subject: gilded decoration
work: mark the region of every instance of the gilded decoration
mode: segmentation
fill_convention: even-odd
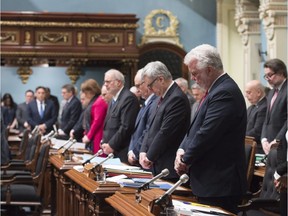
[[[71,81],[72,84],[75,84],[76,82],[79,78],[79,77],[82,73],[82,72],[79,67],[73,66],[69,66],[66,71],[66,73],[69,77]]]
[[[0,23],[1,26],[17,27],[21,26],[22,27],[48,27],[73,28],[94,28],[113,29],[117,28],[122,29],[135,29],[139,26],[137,24],[125,23],[99,23],[79,22],[49,22],[29,21],[5,21],[1,20]]]
[[[21,66],[17,71],[17,73],[20,77],[22,81],[23,84],[26,84],[30,76],[33,73],[31,68],[28,66]]]
[[[146,17],[144,21],[144,34],[142,38],[141,45],[151,42],[159,41],[161,42],[166,41],[164,42],[172,43],[182,48],[184,46],[180,43],[179,38],[179,34],[177,33],[179,22],[176,16],[175,16],[169,11],[160,9],[158,10],[154,10],[149,13]]]
[[[1,44],[10,45],[15,45],[20,43],[19,40],[19,32],[17,31],[1,31],[1,35],[0,38]]]
[[[48,45],[52,44],[57,45],[72,45],[72,34],[69,32],[43,32],[37,31],[39,32],[36,32],[37,41],[36,42],[37,45]]]
[[[122,34],[114,33],[99,33],[89,32],[88,35],[89,41],[88,45],[96,46],[94,45],[101,46],[108,46],[106,45],[113,46],[117,46],[122,45],[123,41],[123,37]]]

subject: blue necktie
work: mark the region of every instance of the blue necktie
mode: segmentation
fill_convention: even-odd
[[[40,105],[40,117],[43,118],[44,117],[44,113],[43,102],[41,102]]]

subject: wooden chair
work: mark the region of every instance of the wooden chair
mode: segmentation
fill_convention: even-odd
[[[36,134],[34,135],[28,139],[28,143],[26,148],[24,160],[19,159],[15,159],[11,160],[10,161],[9,163],[1,166],[1,174],[4,175],[15,173],[11,171],[29,171],[34,172],[35,170],[35,166],[39,152],[41,144],[41,134]]]
[[[268,155],[267,159],[265,175],[264,177],[262,186],[260,190],[252,195],[248,202],[245,204],[238,206],[239,208],[240,213],[237,215],[249,215],[253,216],[256,215],[277,215],[279,212],[280,199],[279,194],[276,189],[274,185],[274,175],[277,165],[277,146],[273,146],[275,147],[271,147],[271,149]]]
[[[11,158],[14,159],[18,159],[23,160],[25,159],[25,155],[28,144],[30,130],[26,130],[28,129],[24,130],[23,134],[19,148],[20,149],[16,152],[11,152]]]
[[[14,176],[10,179],[4,179],[6,180],[1,179],[1,213],[7,209],[7,215],[15,214],[15,209],[18,209],[20,207],[32,207],[34,211],[34,215],[40,215],[42,208],[42,200],[43,195],[42,195],[44,187],[44,181],[45,171],[47,166],[49,154],[49,150],[50,146],[49,144],[44,144],[41,148],[37,162],[35,171],[32,175],[32,181],[24,183],[19,178],[15,178]]]
[[[248,189],[250,189],[251,182],[254,174],[255,160],[255,156],[256,152],[257,144],[254,138],[255,137],[246,136],[245,139],[245,147],[246,163],[247,175]]]

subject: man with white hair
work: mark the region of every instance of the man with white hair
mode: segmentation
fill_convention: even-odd
[[[128,156],[127,156],[130,139],[133,132],[134,127],[136,118],[139,110],[139,103],[137,98],[134,94],[124,87],[124,78],[123,74],[119,71],[114,69],[110,69],[105,73],[104,82],[108,92],[113,95],[113,99],[109,102],[109,106],[104,125],[104,133],[101,146],[105,154],[115,153],[114,154],[115,157],[119,157],[122,162],[128,163]]]
[[[233,79],[228,74],[224,72],[222,61],[215,47],[205,44],[192,49],[185,57],[184,62],[188,67],[191,77],[200,87],[204,88],[207,94],[202,100],[199,105],[200,107],[196,116],[193,120],[185,138],[182,142],[177,152],[175,163],[175,168],[178,174],[189,173],[190,183],[193,193],[197,197],[199,202],[203,204],[217,206],[236,214],[238,205],[242,197],[246,193],[247,187],[245,153],[244,144],[247,118],[245,101],[241,91]]]

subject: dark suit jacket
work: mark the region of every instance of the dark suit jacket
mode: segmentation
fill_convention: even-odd
[[[251,105],[247,110],[247,120],[246,135],[249,136],[254,137],[257,143],[257,153],[264,153],[262,147],[260,137],[261,139],[261,135],[263,124],[264,124],[267,107],[267,100],[265,96],[263,99],[259,101],[256,105]]]
[[[286,174],[287,174],[287,166],[288,162],[287,161],[287,141],[285,135],[280,141],[279,145],[277,149],[277,166],[276,170],[279,175],[282,176]]]
[[[24,102],[22,103],[17,106],[16,115],[17,120],[18,124],[18,128],[21,132],[22,131],[25,129],[24,124],[28,119],[28,104],[27,106],[26,102]]]
[[[32,100],[28,105],[28,124],[32,127],[32,131],[36,125],[43,124],[43,123],[46,125],[47,129],[46,128],[46,133],[49,133],[52,129],[53,131],[53,124],[55,124],[57,120],[57,117],[55,107],[52,101],[50,100],[46,100],[45,103],[44,117],[42,119],[39,114],[36,100]]]
[[[103,143],[109,143],[110,147],[114,150],[115,157],[119,157],[122,162],[128,162],[128,158],[127,156],[130,139],[135,125],[135,121],[139,110],[139,103],[137,97],[127,89],[123,88],[121,91],[117,100],[113,107],[111,107],[111,103],[110,101],[107,114],[105,119],[104,128]]]
[[[179,178],[174,169],[174,162],[177,150],[181,142],[185,135],[190,123],[190,112],[191,114],[190,104],[187,97],[178,86],[175,82],[168,91],[164,98],[159,107],[153,115],[151,125],[148,131],[145,135],[141,148],[140,152],[146,152],[149,160],[153,162],[153,166],[152,170],[154,175],[159,174],[163,169],[168,168],[170,173],[165,179],[172,179]]]
[[[224,74],[214,83],[193,120],[187,135],[181,144],[180,148],[184,149],[185,153],[183,157],[184,164],[191,165],[189,170],[190,184],[193,192],[196,196],[203,197],[213,197],[236,196],[244,194],[247,188],[244,142],[247,120],[246,105],[242,94],[236,83],[232,80],[228,74]]]
[[[152,110],[155,110],[155,106],[157,106],[157,96],[155,95],[153,95],[146,106],[143,105],[138,114],[136,119],[134,131],[129,145],[129,152],[131,149],[138,160],[139,160],[139,154],[143,139],[146,132],[150,124],[151,118],[149,118],[152,114]]]
[[[69,103],[64,105],[62,112],[60,125],[60,129],[62,129],[66,135],[70,135],[69,134],[70,131],[77,122],[81,114],[82,110],[82,106],[80,101],[77,97],[73,96]]]
[[[287,79],[283,84],[281,89],[280,90],[271,110],[269,109],[270,107],[271,100],[273,96],[275,90],[271,90],[267,96],[267,100],[268,102],[266,115],[262,130],[261,136],[261,140],[263,138],[267,138],[269,143],[275,139],[282,139],[282,137],[284,137],[287,130]]]

